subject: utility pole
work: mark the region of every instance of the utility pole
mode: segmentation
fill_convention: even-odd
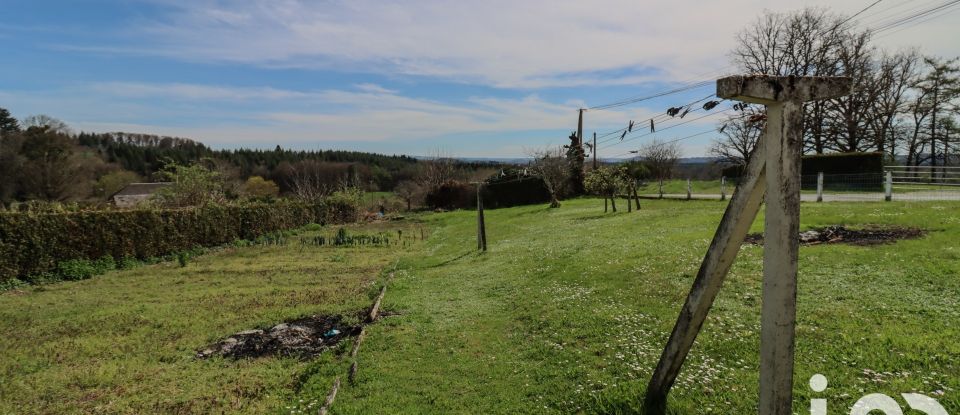
[[[596,132],[594,132],[593,135],[593,152],[592,150],[593,156],[593,168],[595,171],[598,167],[597,160],[597,150],[598,152],[596,141]]]
[[[477,182],[477,234],[478,250],[485,252],[487,248],[485,229],[485,225],[483,209],[482,192],[482,186],[483,182]]]
[[[577,136],[578,144],[582,150],[583,142],[582,134],[583,128],[583,114],[585,110],[586,109],[581,108],[579,111],[578,121]]]

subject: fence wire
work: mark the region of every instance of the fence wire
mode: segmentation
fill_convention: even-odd
[[[907,174],[896,168],[883,173],[853,174],[823,174],[822,192],[818,192],[818,174],[801,176],[801,200],[805,202],[835,202],[882,201],[886,200],[887,186],[890,185],[890,200],[895,201],[941,201],[960,200],[960,168],[940,168],[936,171],[931,171],[927,168],[913,168],[917,170]],[[691,190],[690,199],[721,199],[721,190],[716,185],[707,189]],[[645,198],[660,198],[656,183],[650,183],[640,195]],[[725,187],[727,199],[735,191],[738,180],[727,178]],[[677,199],[685,199],[689,196],[685,192],[677,193],[675,188],[673,193],[665,192],[662,198]],[[697,186],[695,181],[692,187],[696,189],[703,186]],[[918,170],[927,170],[926,174]]]

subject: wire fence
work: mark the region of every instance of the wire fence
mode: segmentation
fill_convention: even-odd
[[[890,168],[882,173],[850,174],[817,174],[801,176],[801,200],[807,202],[903,201],[941,201],[960,200],[960,167],[936,167],[923,166],[906,169],[898,167]],[[681,181],[680,186],[676,186],[676,182],[662,186],[664,191],[658,191],[662,187],[657,183],[649,183],[640,191],[643,198],[696,199],[720,199],[729,198],[732,193],[736,191],[737,178],[724,178],[718,181]]]

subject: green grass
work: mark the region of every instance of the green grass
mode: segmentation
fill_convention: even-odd
[[[354,313],[369,306],[374,284],[382,269],[391,266],[404,251],[399,247],[302,247],[295,235],[287,245],[229,248],[191,259],[184,268],[174,261],[122,271],[115,271],[87,280],[46,285],[0,295],[0,413],[259,413],[275,411],[292,400],[301,374],[309,372],[312,363],[290,358],[267,358],[241,361],[193,359],[195,351],[218,339],[246,329],[268,327],[282,320],[313,314]],[[402,225],[392,224],[362,227],[366,231],[395,230]],[[307,238],[319,233],[331,236],[335,227],[301,234]],[[404,224],[408,237],[416,234],[410,224]]]
[[[269,412],[292,413],[322,401],[335,377],[345,378],[350,360],[329,352],[310,362],[269,358],[238,362],[193,360],[192,351],[224,335],[306,313],[351,311],[369,304],[375,275],[384,266],[397,271],[387,290],[383,308],[399,313],[370,326],[360,351],[357,384],[343,383],[333,407],[333,414],[406,413],[633,413],[639,408],[644,388],[725,207],[720,201],[643,200],[641,211],[604,214],[601,199],[566,200],[560,209],[532,206],[486,211],[489,252],[475,253],[475,213],[464,211],[422,216],[430,239],[405,250],[316,248],[304,255],[289,247],[248,248],[200,257],[183,269],[167,264],[114,273],[81,282],[53,285],[38,291],[0,296],[0,365],[5,383],[0,388],[0,412]],[[920,226],[931,231],[925,238],[878,246],[819,245],[801,248],[795,413],[806,413],[811,398],[829,398],[830,413],[847,413],[855,400],[868,393],[898,394],[914,391],[937,397],[951,414],[960,409],[960,202],[880,203],[803,204],[802,226],[887,224]],[[670,406],[675,414],[735,414],[756,412],[762,248],[744,246],[671,395]],[[821,394],[812,393],[806,383],[814,373],[826,374],[831,386]]]
[[[566,201],[560,209],[550,210],[540,206],[487,211],[489,253],[475,254],[473,212],[457,212],[427,217],[435,232],[422,253],[400,262],[401,271],[387,292],[386,305],[403,313],[373,327],[361,351],[359,383],[340,390],[334,413],[630,413],[638,410],[647,381],[691,283],[725,205],[714,201],[645,201],[641,212],[603,214],[600,200]],[[926,238],[873,247],[826,245],[801,248],[795,411],[803,414],[812,398],[828,397],[832,413],[846,413],[856,399],[868,393],[943,392],[939,398],[952,414],[960,408],[960,330],[960,290],[959,203],[906,204],[907,203],[804,204],[802,226],[886,224],[915,225],[933,230]],[[679,414],[756,412],[762,250],[746,245],[735,264],[671,396],[670,406]],[[344,363],[309,380],[304,397],[318,400],[336,375],[345,371]],[[814,373],[826,374],[831,386],[822,394],[813,394],[805,384]]]
[[[719,195],[721,189],[720,180],[691,180],[691,189],[693,194],[715,194]],[[675,180],[665,180],[663,183],[663,194],[686,194],[687,190],[687,180],[673,179]],[[655,180],[649,180],[646,185],[638,187],[638,193],[643,194],[659,194],[659,183]],[[728,196],[734,188],[733,183],[727,182],[727,188]]]

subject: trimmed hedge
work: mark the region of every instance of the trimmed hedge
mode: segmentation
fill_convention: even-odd
[[[501,180],[492,180],[484,186],[482,195],[485,208],[500,208],[524,205],[547,203],[550,202],[550,195],[542,179],[537,177],[512,177],[508,176]]]
[[[148,259],[194,248],[221,245],[240,239],[252,239],[270,232],[298,227],[311,223],[343,223],[356,221],[357,207],[343,203],[332,203],[321,205],[311,205],[292,203],[274,203],[237,206],[211,206],[183,209],[94,211],[38,214],[34,213],[0,213],[0,282],[55,270],[62,261],[111,257],[118,261],[128,258]]]
[[[550,196],[542,179],[534,177],[507,176],[503,178],[490,179],[483,187],[481,195],[484,205],[487,209],[546,203],[550,201]],[[457,181],[448,181],[437,188],[427,193],[425,200],[429,207],[449,210],[460,209],[476,209],[476,185]]]
[[[822,171],[825,175],[846,174],[878,174],[883,172],[884,158],[884,153],[876,152],[858,152],[854,153],[833,153],[803,156],[802,160],[801,175],[815,175]]]

